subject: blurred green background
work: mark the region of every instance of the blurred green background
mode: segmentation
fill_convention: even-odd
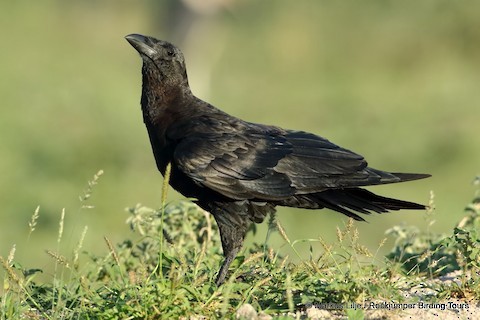
[[[436,232],[446,232],[459,220],[474,191],[471,182],[480,169],[480,1],[255,1],[251,0],[167,1],[21,1],[2,1],[0,8],[1,49],[0,54],[0,173],[0,255],[6,256],[13,244],[17,245],[16,259],[26,266],[49,269],[53,263],[43,250],[55,248],[61,209],[66,209],[63,249],[74,246],[86,224],[89,228],[84,246],[87,251],[105,252],[104,234],[115,244],[132,235],[125,222],[128,215],[124,209],[139,203],[155,208],[159,206],[162,178],[156,169],[140,111],[141,59],[122,37],[130,33],[142,33],[173,42],[184,51],[192,89],[198,96],[229,113],[247,120],[314,132],[365,156],[373,167],[393,171],[431,173],[433,178],[416,182],[371,188],[382,195],[428,203],[430,189],[436,193]],[[281,208],[278,215],[291,239],[324,237],[334,240],[335,226],[344,224],[345,217],[330,211],[311,211]],[[403,222],[426,228],[422,212],[401,212],[367,217],[368,223],[359,223],[361,241],[375,250],[388,228]],[[104,172],[89,201],[96,208],[84,210],[78,198],[86,189],[87,183],[100,168]],[[28,239],[28,221],[38,204],[41,213],[36,230]],[[264,241],[265,225],[256,236],[249,235],[248,241]],[[284,242],[276,235],[273,244],[278,247]],[[172,191],[169,198],[181,198]]]

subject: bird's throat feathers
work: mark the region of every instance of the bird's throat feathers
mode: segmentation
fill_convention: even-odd
[[[171,78],[162,74],[156,69],[149,68],[144,65],[142,72],[142,88],[141,105],[145,120],[154,124],[159,122],[168,114],[170,113],[183,112],[180,110],[191,97],[191,92],[186,79]]]

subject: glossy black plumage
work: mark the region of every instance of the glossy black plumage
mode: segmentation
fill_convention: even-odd
[[[314,134],[247,122],[229,115],[194,96],[190,90],[183,56],[179,49],[167,42],[136,34],[126,36],[127,41],[140,53],[143,60],[141,104],[145,123],[158,169],[163,174],[168,163],[172,164],[171,186],[187,197],[196,198],[199,206],[213,214],[219,227],[225,259],[217,278],[217,284],[221,284],[225,279],[229,266],[241,248],[248,227],[252,222],[261,223],[268,213],[274,212],[277,205],[312,209],[328,208],[342,213],[357,220],[364,220],[358,214],[380,213],[399,209],[425,209],[423,205],[379,196],[360,187],[420,179],[430,176],[426,174],[391,173],[368,167],[366,160],[360,155],[340,147],[321,137]]]

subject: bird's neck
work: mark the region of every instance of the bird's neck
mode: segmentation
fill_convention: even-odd
[[[173,83],[164,78],[163,81],[154,80],[144,76],[143,81],[141,103],[145,120],[153,124],[166,120],[165,117],[168,118],[171,113],[182,113],[184,108],[193,97],[186,79],[181,84]]]

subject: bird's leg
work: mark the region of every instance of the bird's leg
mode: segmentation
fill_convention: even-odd
[[[225,281],[229,266],[232,263],[236,256],[239,250],[237,249],[238,250],[231,251],[225,254],[225,258],[217,275],[216,281],[215,282],[217,286],[220,286]]]
[[[220,235],[222,243],[223,251],[225,259],[218,273],[216,280],[216,285],[219,286],[225,281],[229,267],[242,247],[244,239],[248,225],[243,221],[239,224],[235,223],[231,220],[225,221],[225,216],[219,217],[215,216],[220,231]]]

